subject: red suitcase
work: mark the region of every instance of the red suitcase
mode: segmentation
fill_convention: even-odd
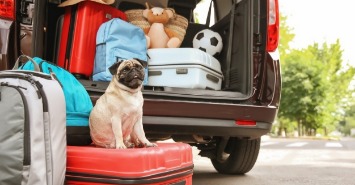
[[[121,11],[111,6],[98,3],[91,1],[83,1],[76,5],[70,6],[66,8],[62,28],[62,34],[60,38],[58,57],[57,64],[66,69],[77,76],[90,77],[92,74],[96,48],[96,34],[101,24],[113,18],[120,18],[123,20],[127,20],[126,15]]]
[[[163,185],[192,185],[193,164],[192,153],[192,149],[190,145],[183,143],[158,143],[158,147],[126,149],[122,150],[99,148],[92,146],[67,146],[67,161],[66,184],[71,185],[96,185],[119,184],[123,184],[144,185],[148,184]]]

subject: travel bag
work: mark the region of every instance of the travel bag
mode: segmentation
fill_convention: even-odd
[[[112,75],[109,70],[109,69],[113,64],[122,60],[133,59],[133,58],[138,59],[142,61],[147,62],[147,43],[145,35],[141,28],[118,18],[115,18],[101,25],[98,31],[96,41],[96,50],[94,66],[93,77],[93,81],[111,81]],[[144,79],[143,84],[144,86],[147,82],[147,72]]]
[[[60,40],[57,64],[66,69],[78,77],[89,78],[92,74],[96,49],[96,34],[101,24],[108,21],[113,18],[119,18],[126,21],[126,15],[121,11],[111,6],[90,1],[84,1],[74,5],[68,6],[65,11]]]
[[[93,146],[67,146],[67,164],[66,181],[67,185],[75,185],[84,184],[88,185],[121,184],[141,185],[145,184],[164,185],[172,184],[177,185],[192,185],[192,180],[193,168],[192,149],[190,145],[183,143],[158,143],[158,147],[123,149],[112,149],[100,148]]]
[[[67,145],[90,145],[92,141],[90,136],[89,121],[89,116],[91,111],[93,107],[90,97],[88,93],[84,87],[70,72],[60,67],[53,63],[49,62],[37,57],[32,59],[37,63],[39,67],[41,72],[48,74],[54,74],[62,86],[65,98],[66,106]],[[34,70],[34,65],[30,62],[26,62],[25,64],[19,67],[19,69],[28,70]]]
[[[66,165],[66,133],[65,120],[66,120],[64,95],[60,84],[50,75],[39,72],[32,71],[16,70],[8,70],[4,71],[0,71],[0,161],[0,185],[33,185],[37,184],[44,185],[60,185],[64,184]],[[36,66],[36,71],[40,68]]]
[[[148,52],[149,57],[148,64],[149,62],[148,71],[148,82],[147,86],[162,87],[170,87],[185,88],[198,89],[221,90],[221,87],[223,78],[221,68],[219,61],[212,56],[198,49],[194,48],[160,48],[158,49],[149,49]]]

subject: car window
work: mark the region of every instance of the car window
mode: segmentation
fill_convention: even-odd
[[[211,8],[210,22],[209,26],[210,26],[214,25],[215,21],[215,12],[214,3],[211,4],[211,0],[203,0],[199,2],[193,12],[194,12],[194,22],[197,23],[202,24],[206,24],[206,21],[208,16],[209,8]]]

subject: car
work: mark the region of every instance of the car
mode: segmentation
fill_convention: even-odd
[[[153,4],[161,4],[175,9],[176,13],[185,17],[189,22],[183,42],[181,47],[192,48],[192,42],[197,32],[207,28],[215,31],[221,36],[223,43],[223,49],[215,58],[219,61],[223,76],[220,90],[193,88],[185,88],[161,86],[157,87],[145,86],[142,91],[144,98],[143,119],[145,132],[149,139],[155,141],[171,139],[177,142],[184,142],[196,147],[200,150],[200,155],[211,159],[213,165],[219,173],[228,174],[245,174],[253,168],[259,153],[261,137],[269,132],[277,115],[280,103],[281,86],[280,63],[278,50],[279,32],[279,13],[277,0],[213,0],[211,4],[205,0],[201,1],[189,0],[182,1],[176,0],[148,0]],[[0,7],[1,25],[1,54],[0,69],[11,69],[16,58],[21,54],[26,54],[32,56],[38,56],[50,61],[56,62],[56,45],[58,41],[57,24],[59,19],[65,12],[65,8],[58,7],[60,0],[37,1],[33,0],[20,0],[16,1],[1,1]],[[107,82],[96,82],[77,76],[89,93],[93,103],[101,96],[107,86]],[[124,9],[123,0],[117,0],[112,6]],[[135,0],[130,2],[145,4],[146,0]],[[207,4],[207,8],[199,8],[203,3]]]

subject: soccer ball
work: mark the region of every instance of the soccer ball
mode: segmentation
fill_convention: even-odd
[[[197,48],[213,56],[217,56],[221,51],[223,46],[222,39],[219,33],[216,32],[209,29],[205,29],[203,30],[202,30],[195,35],[193,39],[193,47],[196,48]]]

